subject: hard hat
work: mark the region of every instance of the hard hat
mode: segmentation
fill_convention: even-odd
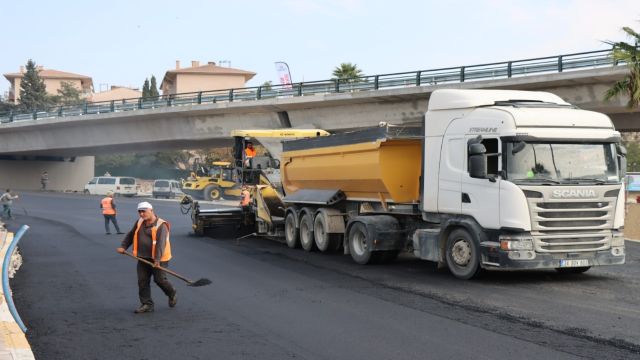
[[[112,196],[114,194],[113,191],[109,191],[105,194],[108,196]]]
[[[153,207],[150,203],[145,201],[146,202],[142,202],[138,203],[137,208],[137,210],[140,210],[153,209]]]

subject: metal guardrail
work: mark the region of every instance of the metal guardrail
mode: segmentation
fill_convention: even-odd
[[[325,94],[436,85],[492,79],[500,79],[550,73],[557,73],[588,68],[600,68],[620,65],[611,57],[611,49],[520,60],[409,72],[364,76],[347,80],[331,79],[327,80],[295,83],[291,85],[282,85],[264,86],[184,93],[160,96],[156,98],[135,98],[68,106],[59,106],[27,113],[0,113],[0,123],[56,118],[92,114],[101,114],[155,108],[217,103],[306,96],[318,94]]]
[[[26,333],[27,329],[18,313],[13,300],[12,292],[10,288],[8,271],[11,261],[11,257],[20,240],[29,227],[28,225],[22,225],[7,248],[3,261],[2,268],[2,289],[6,303],[12,316],[17,324],[24,333]]]

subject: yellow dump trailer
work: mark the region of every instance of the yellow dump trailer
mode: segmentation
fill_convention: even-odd
[[[419,199],[420,178],[422,159],[422,149],[419,129],[395,128],[380,127],[364,132],[341,134],[328,137],[309,139],[285,143],[281,161],[283,189],[288,196],[302,190],[341,190],[345,195],[347,200],[405,203],[416,203]]]

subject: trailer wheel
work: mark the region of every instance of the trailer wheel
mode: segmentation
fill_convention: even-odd
[[[285,219],[285,239],[286,243],[289,248],[294,248],[298,247],[299,243],[299,235],[297,227],[296,229],[295,212],[289,212]]]
[[[326,227],[326,216],[324,212],[318,212],[314,220],[314,233],[315,243],[317,247],[321,252],[332,251],[337,251],[340,247],[341,243],[339,234],[328,233],[325,231]]]
[[[447,265],[451,273],[456,277],[460,279],[470,279],[478,275],[481,271],[480,264],[480,257],[478,245],[469,233],[464,229],[459,228],[454,230],[449,234],[446,245],[446,259]]]
[[[350,227],[348,235],[348,240],[350,253],[354,261],[359,264],[368,264],[373,262],[374,258],[373,254],[368,245],[368,235],[366,225],[360,222],[356,222]]]
[[[312,216],[307,212],[305,212],[300,221],[299,233],[300,235],[300,241],[302,248],[306,251],[311,251],[314,249],[315,245],[313,230],[313,223]]]
[[[220,199],[221,195],[221,193],[220,188],[216,185],[208,185],[203,191],[203,193],[205,200],[211,201],[212,200],[216,200]]]

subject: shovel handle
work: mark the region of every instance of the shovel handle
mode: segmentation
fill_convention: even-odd
[[[125,251],[126,252],[122,253],[137,260],[147,264],[155,268],[157,268],[186,282],[190,284],[194,282],[191,280],[178,274],[171,270],[163,267],[161,266],[154,266],[154,263],[145,259],[136,256],[130,253]]]

